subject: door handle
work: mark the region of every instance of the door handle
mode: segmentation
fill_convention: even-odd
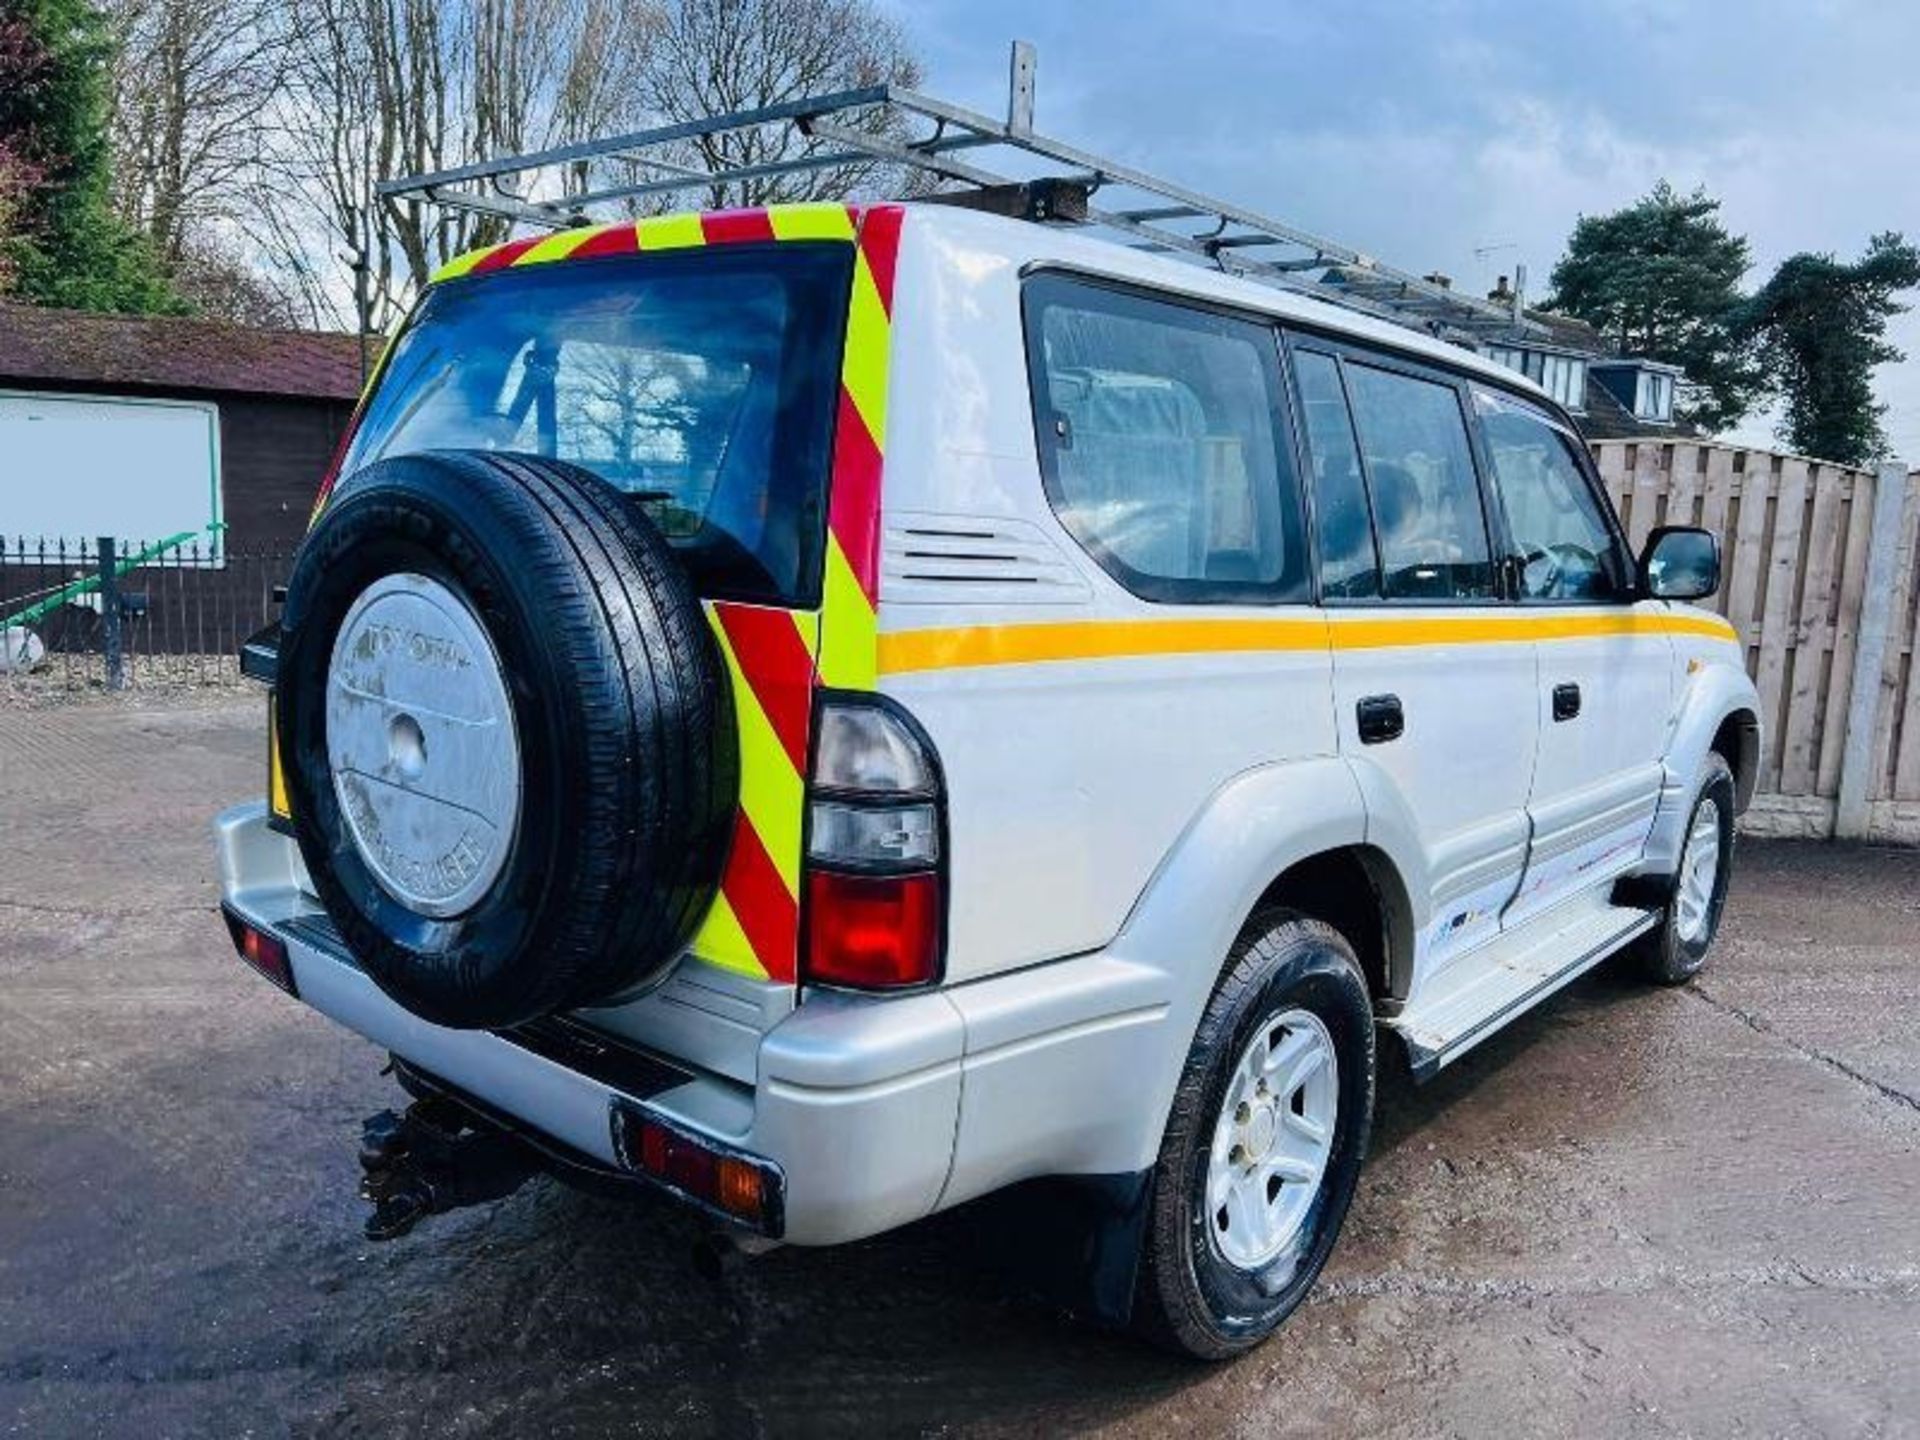
[[[1568,721],[1578,716],[1581,708],[1581,692],[1577,683],[1566,682],[1555,685],[1552,694],[1552,715],[1556,722]]]
[[[1403,707],[1398,695],[1386,694],[1364,697],[1357,702],[1356,711],[1358,734],[1363,744],[1377,744],[1396,740],[1404,733],[1405,723]]]

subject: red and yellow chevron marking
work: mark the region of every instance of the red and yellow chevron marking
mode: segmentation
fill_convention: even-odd
[[[898,206],[874,206],[862,213],[849,307],[835,440],[823,598],[820,662],[821,683],[834,688],[870,690],[876,686],[877,619],[880,537],[880,487],[886,427],[888,363],[895,266],[904,211]]]
[[[816,614],[713,601],[708,615],[731,677],[740,757],[740,804],[733,841],[719,893],[693,944],[696,952],[713,963],[756,976],[790,980],[795,972],[805,782],[818,630]]]
[[[821,611],[816,616],[720,602],[711,607],[715,628],[733,675],[741,754],[741,812],[720,894],[695,940],[696,953],[718,965],[782,981],[796,975],[801,834],[813,686],[873,689],[876,675],[880,492],[893,277],[903,211],[893,205],[860,209],[801,207],[701,217],[703,241],[858,238],[833,451],[826,564]],[[650,248],[646,220],[633,229],[638,249]]]
[[[885,433],[890,325],[896,259],[904,211],[897,205],[802,204],[743,210],[659,216],[508,241],[458,257],[434,275],[434,283],[521,266],[713,245],[791,241],[838,241],[855,245],[856,261],[848,311],[833,452],[823,597],[817,614],[714,601],[706,610],[732,679],[741,761],[741,799],[719,895],[692,944],[696,953],[715,964],[755,976],[788,981],[796,975],[802,834],[812,700],[815,686],[871,690],[876,684],[881,471]],[[324,489],[315,506],[316,519],[328,496]]]

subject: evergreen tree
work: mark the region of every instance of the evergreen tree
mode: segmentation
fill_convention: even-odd
[[[1876,365],[1901,362],[1906,356],[1885,340],[1887,320],[1907,310],[1893,296],[1920,284],[1920,250],[1895,232],[1873,236],[1861,261],[1848,265],[1828,254],[1799,253],[1786,260],[1748,306],[1746,319],[1769,377],[1786,402],[1779,437],[1799,453],[1848,464],[1864,464],[1885,452],[1886,439],[1879,420],[1886,407],[1874,400],[1871,372]]]
[[[112,312],[181,310],[143,240],[113,214],[110,202],[110,155],[108,137],[108,70],[112,46],[103,14],[86,0],[0,0],[0,168],[17,178],[7,197],[0,197],[0,268],[9,273],[11,294],[35,303]]]
[[[1746,239],[1730,233],[1718,218],[1719,203],[1700,191],[1684,196],[1663,181],[1645,198],[1613,214],[1581,217],[1552,276],[1552,308],[1594,325],[1620,352],[1682,366],[1688,379],[1681,397],[1683,415],[1712,431],[1735,425],[1752,407],[1762,388],[1762,376],[1740,322],[1741,280],[1751,261]]]

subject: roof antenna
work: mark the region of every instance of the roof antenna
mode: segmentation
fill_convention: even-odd
[[[1032,135],[1035,97],[1035,82],[1037,63],[1037,49],[1031,42],[1016,40],[1011,44],[1007,128],[1011,135],[1023,136]]]

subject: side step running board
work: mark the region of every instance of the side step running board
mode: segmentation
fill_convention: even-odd
[[[1513,1019],[1544,1000],[1659,923],[1660,912],[1609,904],[1601,894],[1593,894],[1561,905],[1453,963],[1414,1004],[1383,1024],[1403,1039],[1416,1080],[1424,1081]]]

